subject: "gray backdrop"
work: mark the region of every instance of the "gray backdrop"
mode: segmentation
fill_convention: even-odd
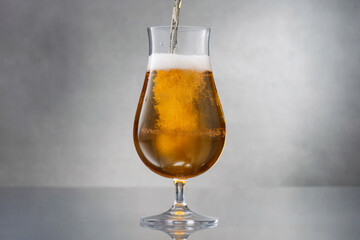
[[[228,137],[224,152],[217,164],[210,171],[192,180],[191,186],[230,185],[258,186],[275,185],[360,185],[360,0],[287,0],[279,1],[257,0],[228,1],[208,0],[183,0],[180,23],[186,25],[205,25],[212,28],[211,45],[211,56],[215,80],[226,117]],[[148,47],[146,27],[153,25],[169,25],[173,0],[0,0],[0,186],[169,186],[169,180],[156,175],[146,168],[137,156],[132,140],[132,128],[134,116],[146,69]]]

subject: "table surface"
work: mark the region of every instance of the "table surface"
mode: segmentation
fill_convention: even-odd
[[[330,240],[334,239],[349,240],[360,240],[360,188],[352,187],[299,187],[277,188],[199,188],[188,186],[185,192],[187,203],[192,210],[201,214],[219,217],[219,224],[216,228],[197,231],[188,238],[213,240],[225,239],[288,240],[292,239],[313,240]],[[139,227],[139,221],[140,217],[152,215],[165,211],[170,207],[174,196],[174,189],[170,188],[28,188],[10,187],[0,189],[0,240],[85,240],[158,239],[171,239],[164,232]]]

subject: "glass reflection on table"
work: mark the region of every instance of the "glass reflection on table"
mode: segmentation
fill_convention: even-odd
[[[216,228],[218,224],[211,225],[205,226],[207,225],[195,225],[191,226],[187,225],[180,225],[176,224],[170,225],[163,224],[165,225],[153,225],[153,226],[145,224],[140,224],[141,227],[146,228],[153,230],[156,230],[161,231],[167,234],[174,240],[186,240],[192,234],[197,231],[212,228]]]

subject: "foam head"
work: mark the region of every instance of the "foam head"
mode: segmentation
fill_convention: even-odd
[[[148,70],[159,70],[178,69],[204,71],[211,71],[210,58],[206,55],[185,55],[175,54],[159,53],[155,53],[149,56],[148,65]]]

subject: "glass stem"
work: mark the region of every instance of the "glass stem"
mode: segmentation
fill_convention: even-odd
[[[187,206],[184,198],[184,187],[186,183],[186,180],[173,179],[175,185],[176,191],[174,205],[173,207],[175,208],[180,207],[185,207]]]

